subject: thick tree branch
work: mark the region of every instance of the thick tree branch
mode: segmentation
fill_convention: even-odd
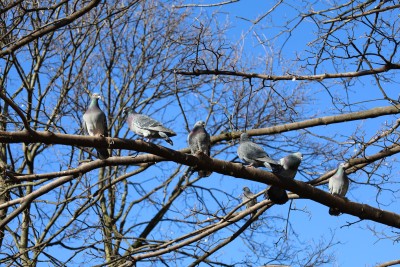
[[[197,157],[154,144],[141,141],[135,141],[123,139],[114,139],[113,148],[132,149],[141,152],[146,152],[154,155],[146,155],[147,159],[157,161],[168,160],[189,166],[208,169],[222,174],[254,181],[266,184],[271,184],[280,186],[297,194],[301,197],[313,200],[326,206],[338,208],[345,213],[351,214],[362,219],[366,219],[378,222],[393,227],[400,228],[400,216],[394,213],[377,209],[367,205],[351,202],[338,197],[333,196],[326,192],[311,186],[303,182],[279,178],[273,174],[259,169],[247,168],[240,164],[210,158],[203,154],[201,154]],[[15,210],[5,219],[0,223],[0,227],[4,226],[19,211],[35,198],[48,192],[53,188],[73,179],[77,174],[60,178],[22,198],[18,201],[22,206]],[[63,135],[64,141],[68,141],[71,145],[87,146],[92,141],[102,141],[101,138],[88,137],[84,136]],[[55,134],[39,132],[35,137],[60,138],[60,134]],[[389,153],[396,153],[400,152],[400,147],[396,146],[393,150],[383,150],[381,156],[385,157]],[[113,158],[103,160],[103,164],[112,164]],[[5,202],[0,208],[3,208],[10,205]],[[28,133],[22,132],[26,137]],[[127,159],[132,157],[123,157]],[[359,161],[364,159],[355,159]]]
[[[30,135],[21,131],[22,132],[10,132],[0,131],[0,143],[19,143],[23,142],[30,143],[34,143],[38,142],[48,144],[59,144],[101,148],[105,147],[109,148],[124,149],[131,149],[140,151],[138,146],[129,147],[125,147],[126,143],[123,139],[82,136],[76,135],[60,134],[49,132],[36,132]],[[251,136],[267,135],[280,133],[307,128],[318,126],[371,118],[400,113],[400,105],[392,106],[379,107],[363,111],[323,117],[270,127],[248,130],[247,133]],[[213,144],[225,140],[238,139],[241,133],[240,131],[235,131],[213,136],[211,140]],[[190,150],[186,149],[181,152],[187,152]]]
[[[187,154],[188,149],[177,151],[150,143],[124,139],[96,137],[61,134],[57,134],[49,132],[36,132],[30,133],[25,131],[15,132],[4,132],[0,133],[0,142],[7,143],[18,143],[22,142],[29,143],[62,144],[75,146],[108,147],[115,149],[127,149],[151,154],[134,157],[113,157],[103,161],[99,160],[79,167],[75,170],[54,173],[50,175],[42,174],[47,178],[63,176],[22,198],[13,200],[0,206],[1,209],[14,204],[22,204],[0,223],[0,228],[6,224],[36,198],[73,179],[81,173],[101,166],[137,164],[149,162],[156,162],[168,160],[189,166],[207,169],[226,175],[255,181],[267,184],[272,184],[280,186],[297,194],[303,198],[308,198],[327,206],[339,208],[343,212],[365,219],[371,220],[395,227],[400,228],[400,216],[391,212],[383,211],[369,206],[343,200],[302,182],[281,179],[270,173],[261,170],[246,168],[242,165],[209,158],[201,153],[198,158]],[[252,135],[271,134],[314,126],[374,117],[398,113],[398,106],[388,106],[349,114],[313,119],[301,122],[261,129],[255,129],[247,131]],[[361,158],[352,160],[352,165],[368,162],[400,152],[400,147],[396,145],[382,151],[370,158]],[[217,136],[213,138],[214,142],[233,136],[237,137],[240,133],[230,133]],[[44,178],[39,174],[24,177],[20,180],[39,179]]]
[[[296,122],[287,124],[279,125],[271,127],[248,130],[247,133],[251,136],[255,136],[275,134],[280,133],[323,125],[327,125],[358,120],[370,118],[374,118],[386,115],[396,114],[400,113],[400,104],[395,106],[389,106],[373,108],[368,110],[344,114],[323,117],[306,120],[300,122]],[[233,132],[231,133],[227,133],[214,136],[211,138],[212,144],[223,140],[228,140],[232,139],[239,138],[241,132]]]

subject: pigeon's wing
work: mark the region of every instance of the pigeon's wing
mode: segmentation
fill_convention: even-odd
[[[334,185],[335,181],[334,182],[336,174],[336,172],[334,175],[329,178],[329,184],[328,182],[329,190],[330,194],[333,194],[334,189]]]
[[[85,114],[83,117],[83,129],[85,134],[88,135],[89,135],[86,123],[85,118]]]
[[[169,136],[175,136],[176,134],[175,132],[163,126],[161,123],[154,119],[146,115],[140,114],[135,114],[135,118],[132,121],[135,127],[145,130],[155,132],[163,132]]]
[[[210,155],[211,143],[210,136],[205,130],[199,134],[199,138],[198,143],[200,150],[204,153],[209,156]]]
[[[343,171],[339,177],[340,181],[339,179],[340,182],[338,190],[338,194],[343,197],[347,194],[348,189],[349,185],[349,180],[347,176]]]
[[[347,194],[349,186],[349,180],[346,174],[343,175],[345,176],[344,179],[345,179],[344,182],[344,191],[343,196],[345,196]]]
[[[267,153],[262,149],[262,147],[257,144],[253,142],[246,142],[245,144],[245,148],[248,156],[253,159],[268,157]]]
[[[250,141],[245,141],[247,142],[243,142],[239,145],[237,153],[239,157],[243,160],[246,160],[255,161],[260,158],[267,157],[268,157],[267,153],[258,145]]]
[[[197,143],[196,133],[192,131],[191,131],[188,136],[187,140],[189,147],[191,151],[191,154],[195,154],[199,149],[198,142]]]
[[[103,128],[103,135],[104,137],[108,137],[109,136],[108,133],[108,126],[106,117],[104,113],[105,112],[102,112],[103,116],[102,122]]]

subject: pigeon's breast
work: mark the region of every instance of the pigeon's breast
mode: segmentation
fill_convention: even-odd
[[[93,136],[98,135],[102,135],[104,132],[104,127],[103,125],[104,117],[100,115],[102,114],[96,114],[96,116],[85,116],[84,114],[84,118],[89,135]]]

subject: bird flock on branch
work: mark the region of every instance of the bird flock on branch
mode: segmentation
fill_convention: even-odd
[[[298,152],[293,153],[286,156],[277,161],[271,159],[261,146],[251,141],[247,133],[242,133],[240,137],[240,143],[237,149],[237,155],[249,168],[260,167],[265,167],[271,170],[276,176],[288,179],[294,179],[302,159],[302,153]],[[165,127],[158,121],[146,115],[136,113],[133,107],[125,107],[122,112],[127,115],[127,122],[129,129],[138,135],[147,139],[154,138],[163,139],[171,145],[173,145],[173,141],[169,138],[177,135],[174,131]],[[104,137],[108,137],[108,130],[106,117],[103,111],[100,109],[98,100],[103,98],[99,93],[92,93],[89,106],[83,116],[84,128],[86,133],[91,136]],[[197,153],[203,153],[210,157],[211,142],[209,133],[205,130],[205,121],[197,121],[187,138],[187,142],[193,155]],[[336,173],[329,180],[329,192],[334,195],[344,198],[348,190],[349,180],[344,169],[344,162],[338,166]],[[271,200],[274,204],[284,205],[289,199],[286,190],[276,185],[271,185],[264,194],[265,198]],[[243,187],[242,200],[247,209],[257,204],[256,195],[252,193],[248,187]],[[98,159],[107,159],[110,155],[106,148],[96,148]],[[213,173],[207,170],[195,169],[198,173],[199,177],[207,177]],[[340,209],[330,207],[329,214],[335,216],[340,215]],[[251,215],[254,216],[256,212]]]

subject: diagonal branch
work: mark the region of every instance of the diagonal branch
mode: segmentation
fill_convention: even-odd
[[[387,267],[400,264],[400,260],[392,260],[394,261],[390,261],[383,263],[380,264],[375,266],[376,267]]]
[[[48,24],[42,27],[23,37],[18,41],[12,45],[5,49],[0,51],[0,58],[12,53],[16,50],[33,41],[47,34],[63,27],[71,23],[87,13],[101,2],[101,0],[92,0],[88,5],[66,17],[59,19]]]
[[[87,147],[137,150],[135,151],[148,152],[140,150],[142,144],[149,144],[145,142],[129,142],[128,140],[108,137],[109,138],[62,134],[54,133],[47,131],[41,132],[37,131],[30,135],[23,131],[15,132],[0,131],[0,143],[22,143],[20,142],[30,143],[59,144]],[[269,135],[318,126],[327,125],[364,119],[396,114],[400,113],[400,104],[393,106],[389,106],[373,108],[368,110],[344,114],[322,117],[270,127],[248,130],[247,132],[250,136]],[[239,138],[241,132],[237,131],[213,136],[210,141],[214,144],[221,141],[235,139]],[[189,149],[185,149],[180,152],[189,152]]]
[[[211,75],[218,75],[235,76],[247,78],[257,78],[265,80],[270,80],[274,81],[281,80],[315,80],[320,81],[326,79],[349,78],[353,78],[357,77],[364,76],[386,72],[390,70],[396,69],[400,69],[400,64],[396,64],[387,62],[384,66],[377,68],[368,70],[364,70],[352,72],[338,73],[329,73],[313,75],[297,75],[293,74],[283,75],[270,75],[254,73],[249,73],[236,71],[218,70],[210,70],[208,69],[204,70],[196,69],[192,71],[175,70],[176,74],[188,76]]]
[[[297,194],[301,197],[313,200],[326,206],[338,208],[343,212],[365,219],[371,220],[391,226],[400,228],[400,215],[374,208],[370,206],[352,202],[336,197],[303,182],[279,178],[271,173],[257,169],[244,168],[243,165],[210,158],[201,153],[196,157],[188,154],[188,149],[177,151],[150,143],[116,138],[109,138],[59,134],[48,132],[35,132],[31,134],[25,131],[15,132],[0,131],[0,142],[7,143],[18,143],[22,142],[29,143],[59,144],[89,147],[110,147],[114,149],[124,149],[150,153],[135,158],[129,157],[112,157],[106,160],[99,160],[81,167],[90,169],[95,167],[119,164],[158,162],[167,160],[193,167],[203,168],[208,170],[238,178],[242,178],[266,184],[278,185]],[[349,114],[320,118],[267,128],[248,130],[251,135],[271,134],[303,128],[340,122],[374,117],[398,113],[398,106],[388,106]],[[16,203],[22,204],[0,223],[0,228],[15,217],[33,200],[66,182],[70,181],[79,175],[79,171],[68,174],[66,170],[61,178],[55,180],[22,198],[13,200],[0,206],[1,209]],[[349,164],[353,166],[358,164],[372,162],[380,158],[386,157],[400,152],[400,145],[394,145],[370,157],[359,158],[351,160]],[[213,138],[214,143],[220,140],[239,137],[239,132],[217,136]],[[29,177],[31,179],[37,179],[41,176],[36,174]],[[54,177],[59,177],[60,173],[53,173]]]
[[[153,144],[140,141],[136,141],[121,139],[117,139],[124,142],[126,148],[136,149],[141,152],[147,152],[154,155],[145,155],[151,160],[158,161],[167,160],[193,167],[197,167],[211,170],[211,171],[237,178],[245,179],[271,185],[276,185],[291,191],[303,198],[310,199],[326,206],[338,208],[343,212],[353,215],[362,219],[367,219],[393,227],[400,228],[400,215],[372,207],[368,205],[351,202],[339,197],[334,196],[324,191],[300,181],[280,178],[269,172],[254,168],[247,168],[240,164],[210,158],[204,154],[199,154],[198,157],[194,156]],[[64,176],[17,200],[21,205],[2,221],[0,221],[0,228],[14,218],[31,202],[38,197],[63,184],[79,176],[75,173],[74,175]],[[379,156],[385,157],[391,154],[400,152],[400,145],[393,148],[381,151]],[[0,206],[2,208],[9,206],[9,202]],[[102,161],[106,163],[113,160],[113,158]],[[353,159],[356,163],[365,159]],[[367,156],[365,160],[370,160]],[[127,159],[132,157],[123,157]]]
[[[19,107],[10,99],[2,92],[0,90],[0,98],[1,98],[9,105],[14,109],[21,119],[23,123],[25,128],[29,133],[33,133],[33,131],[30,127],[29,123],[26,118],[25,116]]]

